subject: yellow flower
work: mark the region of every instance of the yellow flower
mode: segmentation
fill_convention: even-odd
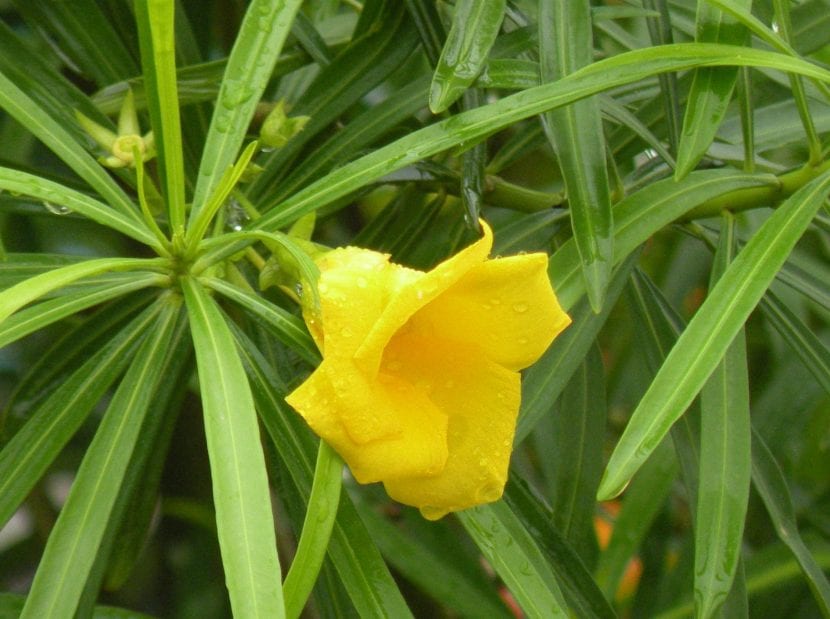
[[[330,443],[345,460],[359,483],[383,482],[389,495],[401,503],[418,507],[426,518],[437,519],[450,512],[499,499],[505,485],[520,400],[520,370],[534,363],[570,321],[555,299],[547,274],[547,255],[538,253],[488,260],[493,238],[489,227],[484,223],[484,237],[426,273],[391,263],[387,255],[353,246],[334,250],[319,259],[320,314],[305,319],[324,356],[320,367],[286,399],[320,437]]]

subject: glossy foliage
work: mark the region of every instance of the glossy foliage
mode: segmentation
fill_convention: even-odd
[[[830,617],[830,235],[828,139],[830,132],[830,22],[826,0],[648,0],[633,2],[574,0],[274,0],[13,2],[0,6],[0,534],[0,617],[556,617]],[[378,485],[360,486],[284,400],[322,358],[305,322],[316,314],[316,257],[331,246],[356,245],[389,253],[395,262],[427,270],[477,238],[479,216],[495,231],[494,255],[546,251],[550,281],[573,323],[523,376],[521,407],[508,485],[502,499],[431,522],[390,500]],[[140,134],[152,130],[154,148],[135,166],[107,168],[112,153],[85,132],[93,121],[106,136],[127,129],[118,119],[124,100],[136,102]],[[270,112],[287,114],[280,148],[262,147],[260,131]]]

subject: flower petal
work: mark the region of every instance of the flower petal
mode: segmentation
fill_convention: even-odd
[[[492,246],[492,232],[487,224],[482,221],[483,237],[455,255],[421,276],[400,282],[373,328],[357,351],[355,357],[371,376],[376,372],[380,364],[384,348],[394,334],[404,326],[412,315],[459,281],[470,269],[486,260]]]
[[[355,478],[362,484],[405,476],[434,474],[442,469],[447,457],[447,417],[422,392],[394,377],[382,376],[370,386],[354,366],[349,374],[342,365],[325,361],[303,384],[286,398],[287,402],[301,414],[315,433],[332,445],[348,464]]]
[[[319,260],[320,276],[318,287],[320,299],[320,316],[312,316],[307,312],[305,318],[314,338],[326,358],[333,356],[351,358],[380,316],[388,300],[390,271],[404,268],[389,263],[388,255],[360,248],[348,247],[332,250]]]
[[[449,422],[447,433],[448,455],[445,467],[439,474],[430,476],[421,475],[398,479],[385,479],[384,484],[390,496],[403,503],[419,507],[426,518],[437,519],[449,512],[496,500],[501,496],[506,479],[520,401],[520,375],[491,361],[476,347],[438,341],[403,333],[397,335],[390,341],[383,363],[383,372],[393,372],[403,380],[422,388],[437,407],[448,414]]]
[[[411,318],[410,325],[414,331],[438,338],[479,346],[490,359],[512,370],[520,370],[533,364],[544,352],[553,340],[571,321],[559,304],[553,292],[547,273],[547,255],[536,253],[492,260],[474,266],[451,288],[423,307]]]

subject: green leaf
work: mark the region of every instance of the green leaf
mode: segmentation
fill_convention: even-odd
[[[177,74],[179,100],[181,107],[216,100],[221,87],[221,80],[227,66],[227,57],[178,67]],[[114,83],[100,90],[92,96],[92,100],[101,112],[108,115],[115,115],[120,108],[123,98],[128,90],[133,92],[137,109],[146,109],[147,101],[143,77],[136,77],[131,79]],[[278,59],[271,75],[272,82],[307,65],[311,60],[306,52],[296,49],[286,50]]]
[[[597,584],[608,599],[613,599],[622,580],[627,566],[639,549],[659,513],[664,507],[677,473],[677,464],[669,441],[663,441],[654,449],[637,476],[632,481],[623,497],[620,511],[614,522],[613,531],[607,547],[601,552],[595,572]]]
[[[266,0],[254,0],[248,7],[226,66],[216,106],[203,152],[194,194],[190,225],[213,193],[225,171],[233,162],[244,139],[250,122],[276,64],[296,13],[301,3],[299,0],[284,0],[277,2]]]
[[[150,615],[123,608],[119,608],[108,606],[98,605],[92,610],[91,619],[153,619]],[[21,595],[9,593],[0,593],[0,617],[17,618],[25,603],[25,597]]]
[[[313,341],[309,335],[302,321],[276,305],[270,303],[258,295],[245,291],[217,278],[201,278],[200,282],[237,303],[247,310],[254,316],[269,326],[280,341],[296,352],[309,363],[314,365],[319,364],[320,355]]]
[[[172,231],[174,236],[183,234],[185,217],[185,183],[181,125],[176,76],[174,17],[175,5],[174,0],[135,0],[134,4],[141,46],[142,67],[147,91],[148,106],[159,162],[158,167]]]
[[[381,617],[386,616],[404,619],[412,616],[376,546],[356,512],[347,494],[343,492],[328,549],[329,556],[336,570],[337,578],[346,589],[358,615],[368,617]],[[304,422],[284,401],[285,394],[275,387],[274,383],[277,373],[245,335],[234,329],[246,369],[250,375],[260,419],[276,449],[277,454],[288,474],[284,477],[304,499],[311,493],[313,466],[313,454],[316,449],[316,442]]]
[[[1,72],[0,75],[0,107],[38,138],[70,167],[77,174],[99,193],[104,200],[114,208],[143,225],[136,209],[127,195],[90,154],[80,146],[74,137]]]
[[[334,171],[275,206],[272,211],[257,221],[257,228],[276,230],[309,212],[320,208],[376,179],[439,152],[471,142],[531,116],[571,103],[579,99],[663,72],[680,70],[702,66],[766,66],[797,72],[830,81],[830,72],[804,61],[765,51],[743,48],[737,54],[735,46],[693,43],[669,45],[624,53],[592,64],[553,83],[540,86],[504,98],[492,104],[463,113],[410,134]]]
[[[446,37],[446,30],[439,14],[435,3],[430,0],[404,0],[411,19],[415,24],[420,36],[422,46],[431,66],[437,66]]]
[[[14,3],[19,11],[36,27],[45,29],[56,39],[62,53],[67,54],[78,67],[89,77],[99,84],[107,84],[136,74],[138,70],[137,64],[126,46],[124,41],[95,0],[74,0],[70,3],[61,3],[50,6],[17,0]]]
[[[793,99],[799,112],[808,144],[810,165],[820,165],[823,161],[822,144],[815,127],[805,91],[803,80],[798,76],[790,74],[789,78]],[[776,31],[783,40],[789,44],[792,39],[792,29],[789,3],[781,0],[772,0]]]
[[[54,290],[75,282],[80,279],[109,272],[148,269],[165,265],[167,260],[160,259],[113,258],[102,258],[89,260],[55,269],[32,277],[16,284],[0,292],[0,324],[20,308]]]
[[[26,416],[38,407],[59,386],[72,375],[75,370],[109,343],[134,318],[157,298],[156,294],[143,294],[139,292],[106,304],[98,310],[90,312],[67,321],[66,327],[51,345],[43,349],[37,361],[28,366],[7,400],[4,413],[17,413]]]
[[[424,75],[390,94],[387,99],[357,116],[342,130],[334,135],[303,160],[303,165],[295,167],[276,189],[273,200],[281,200],[288,197],[348,158],[351,153],[359,152],[369,146],[396,126],[422,109],[428,90],[428,77]]]
[[[661,102],[664,112],[664,121],[670,149],[673,153],[677,152],[680,131],[679,80],[675,74],[662,74],[658,76],[661,97],[657,98]],[[677,7],[673,7],[674,15],[670,12],[668,0],[642,0],[643,7],[656,12],[658,16],[646,20],[650,42],[655,46],[661,46],[673,43],[672,17],[677,17]]]
[[[640,327],[637,331],[652,379],[662,365],[680,334],[685,327],[685,323],[651,279],[638,268],[633,273],[627,293],[635,317]],[[699,481],[700,455],[700,411],[693,405],[671,429],[675,453],[678,459],[690,507],[696,510]]]
[[[80,192],[44,178],[13,169],[0,167],[0,188],[32,197],[54,206],[61,206],[110,228],[118,231],[153,248],[161,254],[164,250],[144,223],[122,213]]]
[[[317,265],[298,240],[281,232],[267,232],[256,230],[229,233],[207,240],[201,245],[202,249],[207,250],[214,245],[225,245],[242,238],[253,238],[263,242],[274,255],[274,259],[298,281],[302,286],[303,303],[309,303],[310,308],[319,308],[319,294],[317,290],[317,282],[319,278],[319,269]],[[270,280],[272,275],[267,268],[271,265],[267,264],[260,273],[259,284],[263,289],[272,284]],[[197,274],[201,269],[201,265],[197,262],[193,269]]]
[[[595,344],[589,350],[562,393],[557,414],[553,415],[550,427],[551,433],[546,442],[546,447],[552,454],[552,468],[553,472],[551,500],[553,526],[585,557],[584,551],[594,539],[593,519],[596,508],[596,492],[602,472],[603,456],[603,443],[596,438],[605,434],[606,417],[605,378],[599,349]]]
[[[525,439],[540,418],[547,414],[595,341],[598,333],[605,324],[615,303],[621,293],[638,256],[631,257],[614,271],[607,294],[608,302],[600,314],[591,313],[586,302],[576,305],[571,312],[574,321],[555,341],[539,360],[526,371],[522,385],[522,404],[514,444],[518,444]]]
[[[455,5],[450,30],[443,48],[433,77],[429,100],[430,109],[435,114],[445,111],[454,103],[473,82],[482,69],[492,46],[500,30],[507,0],[459,0]]]
[[[108,408],[79,468],[68,497],[52,530],[21,615],[22,619],[46,617],[62,614],[71,615],[77,606],[90,570],[93,564],[124,475],[139,436],[143,421],[159,380],[181,304],[179,297],[168,295],[157,303],[162,306],[150,335],[144,339]]]
[[[79,111],[89,118],[104,124],[109,122],[86,95],[51,63],[47,55],[34,49],[23,40],[16,31],[3,22],[0,26],[0,71],[38,104],[43,110],[72,135],[81,146],[86,143],[87,135],[77,122],[75,111]],[[26,3],[28,7],[36,3]],[[55,14],[49,11],[50,16]]]
[[[703,202],[739,189],[776,184],[776,179],[770,175],[752,175],[731,170],[695,171],[680,182],[669,179],[658,181],[628,196],[615,206],[615,263],[621,260],[655,233]],[[568,240],[551,257],[548,271],[561,304],[566,308],[571,308],[584,293],[584,284],[580,276],[578,252],[574,241]]]
[[[602,619],[612,619],[617,616],[608,601],[604,598],[593,577],[579,556],[553,524],[553,519],[549,509],[539,500],[521,479],[514,475],[509,479],[503,499],[531,534],[551,565],[574,617],[594,617]]]
[[[154,305],[130,323],[84,363],[37,408],[25,424],[0,451],[0,526],[6,523],[29,492],[80,426],[86,417],[126,366],[138,344],[138,339],[157,318],[159,306]]]
[[[0,348],[59,320],[65,317],[103,302],[140,289],[168,284],[170,279],[164,275],[135,273],[133,278],[121,284],[107,284],[71,295],[63,296],[40,303],[17,313],[0,323]]]
[[[675,179],[679,180],[686,176],[698,163],[706,153],[714,138],[718,128],[726,113],[738,77],[738,68],[705,68],[696,70],[688,97],[678,149]],[[698,2],[697,13],[697,41],[705,42],[742,45],[746,43],[748,33],[745,28],[713,6],[705,2]],[[741,0],[738,4],[741,8],[748,11],[751,6],[751,0]]]
[[[193,371],[193,352],[185,313],[180,311],[169,351],[160,372],[164,378],[159,384],[141,430],[141,439],[135,447],[107,528],[96,563],[86,584],[86,592],[79,609],[79,616],[83,616],[83,606],[92,604],[98,597],[101,587],[108,591],[118,590],[130,582],[130,577],[137,567],[153,531],[154,518],[160,497],[160,486],[163,470],[168,460],[170,443],[178,421],[183,402],[189,391],[188,380]]]
[[[613,264],[613,219],[599,101],[595,98],[588,98],[544,114],[544,128],[555,149],[567,193],[575,241],[579,252],[582,271],[590,304],[596,314],[601,311]],[[592,63],[593,51],[590,4],[587,0],[547,0],[540,3],[539,28],[541,82],[554,82]]]
[[[404,509],[394,523],[370,503],[358,502],[356,506],[373,539],[381,549],[386,560],[393,568],[427,595],[458,612],[462,617],[473,617],[482,616],[497,619],[506,619],[511,616],[504,602],[499,598],[491,580],[484,572],[475,566],[479,550],[472,544],[465,544],[457,523],[450,519],[435,522],[427,521],[415,510]]]
[[[830,185],[830,174],[826,173],[802,188],[778,208],[743,249],[712,290],[671,352],[635,411],[608,464],[598,495],[602,500],[616,496],[697,394],[722,357],[731,342],[785,261],[789,253],[823,203]]]
[[[258,147],[258,143],[254,140],[244,150],[237,161],[226,169],[221,179],[212,189],[213,193],[209,195],[204,203],[195,215],[191,214],[185,239],[189,248],[194,248],[203,238],[213,218],[225,204],[228,197],[240,181]]]
[[[828,394],[830,394],[830,349],[819,339],[811,328],[806,324],[773,293],[769,290],[760,302],[760,307],[765,317],[773,327],[783,338]]]
[[[263,171],[252,184],[247,196],[265,212],[276,206],[279,201],[272,198],[272,193],[280,191],[280,179],[291,170],[291,164],[303,148],[326,129],[331,135],[331,124],[343,117],[344,112],[362,100],[367,93],[394,74],[411,55],[417,45],[417,34],[408,20],[402,2],[380,2],[375,5],[382,7],[372,20],[367,32],[356,38],[326,67],[321,71],[298,100],[291,114],[311,117],[302,132],[290,140],[286,146],[273,152],[266,160]]]
[[[336,517],[342,484],[343,462],[334,450],[325,442],[320,441],[313,482],[302,531],[295,555],[285,579],[283,587],[287,618],[292,619],[300,616],[316,580],[326,552]]]
[[[318,30],[313,21],[304,12],[298,12],[292,24],[291,32],[296,38],[299,44],[311,57],[315,63],[322,67],[327,65],[332,61],[333,55],[323,36]]]
[[[459,512],[457,516],[493,568],[502,578],[527,616],[539,619],[568,616],[567,605],[549,564],[530,533],[505,502],[499,501],[491,504],[479,506]]]
[[[778,536],[794,555],[816,601],[824,616],[830,615],[830,583],[805,544],[799,533],[791,498],[786,480],[772,453],[761,436],[753,428],[752,439],[752,484],[761,497],[773,523]]]
[[[700,472],[695,523],[695,595],[696,613],[701,617],[710,617],[721,607],[729,594],[741,555],[741,547],[748,503],[751,469],[751,442],[748,369],[745,336],[741,327],[701,392]],[[735,244],[735,223],[733,215],[725,214],[722,218],[721,240],[716,255],[710,285],[713,286],[732,261]]]
[[[268,482],[252,395],[233,337],[220,310],[202,286],[191,278],[182,282],[195,347],[211,471],[218,535],[233,612],[238,617],[268,618],[285,616]]]

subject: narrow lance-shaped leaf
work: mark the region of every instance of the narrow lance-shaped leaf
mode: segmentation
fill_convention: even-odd
[[[701,391],[701,426],[699,482],[695,529],[695,600],[697,617],[710,617],[721,607],[730,591],[739,561],[749,494],[751,463],[749,388],[745,335],[742,327]],[[721,240],[716,254],[710,287],[714,284],[730,263],[735,245],[735,217],[727,213],[722,216]]]
[[[678,473],[678,467],[669,440],[664,440],[657,447],[643,466],[640,473],[632,482],[623,498],[620,512],[616,519],[611,537],[608,544],[599,557],[595,572],[597,583],[608,599],[613,599],[625,574],[626,567],[636,554],[662,508],[664,507]]]
[[[603,133],[599,103],[596,98],[588,98],[546,113],[544,117],[544,128],[555,149],[566,188],[574,236],[579,253],[588,296],[593,309],[596,313],[601,310],[613,262],[613,221]],[[540,67],[542,82],[556,81],[593,62],[590,2],[586,0],[542,0],[540,4],[539,25]]]
[[[660,74],[658,79],[666,123],[666,130],[669,143],[672,152],[676,153],[679,141],[680,121],[679,92],[677,75],[671,74]],[[654,12],[654,16],[646,20],[649,34],[652,44],[656,46],[669,44],[673,43],[673,31],[668,0],[642,0],[643,7]]]
[[[170,224],[174,234],[181,235],[184,230],[185,206],[185,183],[183,151],[176,74],[174,27],[175,2],[171,0],[135,0],[135,9],[141,45],[142,66],[153,133],[158,152],[159,168],[168,210]]]
[[[756,36],[773,48],[793,57],[799,57],[798,52],[778,34],[743,7],[744,0],[705,0],[705,1],[727,13],[740,22]],[[826,97],[830,96],[830,89],[822,82],[814,80],[814,84]]]
[[[153,286],[162,286],[169,283],[168,276],[161,274],[142,274],[136,273],[133,279],[117,284],[109,283],[71,295],[67,295],[39,303],[23,310],[8,318],[0,324],[0,348],[9,344],[65,317],[93,306],[137,290]]]
[[[451,26],[434,74],[430,93],[429,104],[433,113],[437,114],[444,111],[459,98],[481,72],[490,50],[500,30],[506,4],[506,0],[459,0],[455,5]]]
[[[740,55],[736,54],[734,46],[692,43],[671,45],[624,53],[592,64],[552,84],[547,84],[507,97],[489,105],[462,113],[413,133],[339,168],[281,202],[256,222],[256,229],[278,230],[306,214],[331,204],[340,198],[387,174],[447,149],[485,136],[526,118],[591,95],[662,72],[705,66],[757,66],[772,67],[830,81],[830,72],[803,60],[761,50],[742,47]],[[195,272],[236,253],[252,243],[253,239],[242,239],[237,242],[214,246],[201,257],[194,266]],[[772,184],[778,182],[770,176]]]
[[[429,591],[432,597],[462,617],[486,617],[490,619],[509,619],[512,615],[480,565],[477,569],[478,551],[469,544],[463,536],[459,536],[455,521],[450,519],[436,522],[424,520],[419,513],[404,509],[398,518],[390,519],[372,503],[359,501],[355,505],[372,538],[381,550],[386,561],[407,580],[423,591]]]
[[[25,619],[59,616],[71,616],[77,606],[90,570],[94,562],[124,475],[140,433],[145,415],[152,401],[161,373],[181,304],[179,297],[170,294],[158,303],[164,304],[158,321],[136,354],[128,371],[116,392],[79,468],[68,497],[50,535],[21,616]]]
[[[619,494],[632,476],[691,402],[722,358],[730,343],[760,299],[824,200],[830,187],[830,174],[826,173],[805,186],[780,206],[742,250],[710,293],[674,347],[638,406],[611,457],[598,493],[599,499],[609,499]]]
[[[360,616],[388,616],[404,619],[412,616],[399,590],[377,548],[355,510],[347,494],[341,493],[339,509],[329,544],[328,554],[341,582]],[[313,437],[302,419],[284,401],[285,393],[274,384],[277,372],[239,329],[234,329],[246,369],[251,379],[260,418],[287,471],[286,482],[292,484],[297,493],[304,497],[310,494],[312,482],[312,456],[315,446]]]
[[[504,501],[528,531],[532,533],[534,539],[550,564],[573,617],[591,617],[597,619],[613,619],[617,616],[610,604],[603,595],[589,570],[567,541],[553,524],[549,508],[541,502],[524,480],[514,475],[509,479],[505,490]]]
[[[0,167],[0,189],[27,195],[53,205],[63,207],[128,236],[155,249],[160,253],[164,251],[145,224],[85,194],[45,178],[8,168]]]
[[[201,284],[192,279],[184,279],[182,283],[195,347],[214,497],[218,536],[234,616],[267,619],[285,616],[270,494],[252,394],[230,330],[220,310]]]
[[[287,346],[291,348],[310,364],[318,365],[320,361],[320,354],[302,321],[282,308],[272,304],[259,295],[245,291],[217,278],[201,278],[200,282],[239,304],[274,329],[278,338]]]
[[[772,453],[761,436],[753,427],[752,438],[752,483],[763,501],[780,539],[793,553],[824,616],[830,616],[830,583],[801,537],[799,533],[790,493],[784,476]]]
[[[320,208],[376,179],[434,154],[490,134],[523,119],[573,102],[579,99],[660,73],[702,66],[766,66],[805,74],[830,82],[830,72],[805,61],[766,51],[740,47],[741,54],[736,54],[734,46],[690,43],[671,45],[629,52],[596,62],[551,84],[547,84],[506,97],[492,104],[471,110],[415,132],[337,169],[277,205],[256,223],[258,229],[277,230],[313,210]],[[239,246],[223,248],[219,253],[229,255],[238,251]]]
[[[281,190],[280,181],[290,170],[292,163],[308,143],[342,117],[343,110],[351,107],[379,84],[393,75],[417,48],[417,33],[408,18],[402,2],[372,2],[361,14],[362,31],[330,64],[321,70],[292,108],[292,115],[310,117],[300,133],[296,134],[281,148],[277,149],[260,162],[264,168],[245,193],[263,212],[269,211],[282,200],[272,198],[272,194]]]
[[[281,52],[295,14],[301,4],[300,0],[254,0],[248,8],[227,63],[214,113],[203,153],[193,198],[193,207],[191,213],[191,223],[210,196],[227,168],[233,163],[251,120]]]
[[[89,260],[59,268],[34,276],[0,292],[0,323],[16,311],[31,302],[54,290],[75,282],[83,278],[108,272],[137,270],[159,268],[167,265],[167,261],[163,259],[107,258]]]
[[[714,138],[718,128],[726,113],[738,77],[738,69],[733,67],[710,67],[696,70],[687,101],[677,156],[677,164],[674,177],[679,180],[684,177],[693,169],[706,153]],[[741,45],[746,43],[748,33],[744,27],[729,16],[707,2],[698,2],[696,22],[697,29],[696,41]],[[751,0],[741,0],[737,4],[743,9],[748,11],[751,7]]]
[[[501,501],[457,512],[458,517],[481,551],[509,588],[528,617],[540,619],[568,616],[566,603],[548,563],[530,533],[523,525],[505,502]]]
[[[130,199],[118,185],[90,154],[76,142],[72,135],[42,109],[10,80],[0,72],[0,107],[37,137],[93,188],[115,209],[140,223],[140,218]]]
[[[802,78],[796,75],[789,75],[792,93],[806,136],[809,153],[809,162],[814,166],[821,164],[823,160],[821,140],[818,135],[808,102]],[[785,0],[772,0],[776,30],[784,41],[789,43],[792,38],[792,27],[790,14],[791,4]]]
[[[548,438],[554,464],[551,505],[554,525],[580,553],[583,558],[587,556],[584,551],[594,539],[593,518],[596,507],[595,497],[602,471],[603,444],[596,438],[605,434],[606,417],[605,378],[599,348],[595,345],[590,348],[563,392],[558,413],[552,417],[552,435]]]
[[[139,337],[157,319],[158,305],[154,305],[125,327],[106,345],[84,363],[34,411],[29,420],[9,441],[0,452],[0,528],[4,525],[83,422],[86,417],[107,391],[114,380],[120,375],[136,348]]]
[[[765,317],[801,360],[804,365],[830,395],[830,350],[806,324],[772,292],[768,291],[761,302],[760,307]]]
[[[325,556],[337,512],[342,483],[343,463],[341,459],[327,443],[320,441],[313,483],[302,531],[295,556],[288,572],[283,586],[286,610],[286,616],[290,619],[294,619],[300,615],[316,580]]]
[[[638,255],[634,253],[613,272],[608,291],[608,301],[602,312],[598,314],[588,311],[587,300],[576,306],[572,314],[575,318],[573,324],[568,327],[545,353],[542,358],[526,371],[522,386],[522,404],[514,443],[517,444],[525,438],[541,417],[546,415],[586,355],[606,321],[636,262]]]

